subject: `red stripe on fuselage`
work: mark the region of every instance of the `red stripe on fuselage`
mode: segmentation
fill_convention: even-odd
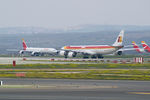
[[[115,47],[109,46],[65,46],[64,49],[110,49]]]

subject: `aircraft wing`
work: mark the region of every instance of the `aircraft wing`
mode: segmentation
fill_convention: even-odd
[[[19,49],[6,49],[6,51],[18,52],[21,50]]]
[[[132,51],[136,49],[134,48],[123,48],[121,49],[117,50],[119,51]]]
[[[70,52],[74,52],[79,54],[83,54],[92,55],[96,53],[94,52],[93,52],[90,50],[62,50],[62,51]],[[60,50],[60,51],[61,51],[61,50]]]
[[[137,48],[139,49],[133,48],[124,48],[117,50],[119,51],[123,51],[121,52],[128,51],[136,51],[140,53],[141,53],[145,52],[143,48]]]

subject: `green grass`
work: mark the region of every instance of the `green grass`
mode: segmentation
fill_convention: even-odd
[[[12,70],[6,71],[0,71],[0,77],[11,78],[17,78],[16,73],[19,73],[26,72],[25,75],[26,76],[21,78],[43,78],[60,79],[89,79],[106,80],[150,80],[150,70],[138,70],[122,69],[115,69],[111,70],[113,69],[102,70],[98,69],[100,70],[93,69],[89,70],[64,70],[62,71],[61,69],[56,71],[55,73],[50,73],[50,72],[53,72],[53,70],[49,71],[43,71],[38,70],[34,72],[34,68],[33,70],[26,70],[28,71],[23,70],[19,70],[11,71]],[[80,71],[80,73],[60,73],[63,72],[74,72],[72,71],[78,72],[76,71]],[[47,72],[48,72],[49,72],[48,74]]]
[[[103,79],[110,80],[150,80],[150,64],[24,64],[22,65],[18,65],[15,67],[14,67],[11,65],[0,65],[0,77],[17,78],[16,73],[20,73],[24,72],[26,76],[21,78],[42,78],[65,79],[98,79],[105,80]],[[70,73],[72,72],[80,72],[78,73]],[[68,73],[62,73],[64,72],[70,72]]]
[[[59,79],[90,79],[105,80],[150,80],[150,76],[148,75],[131,75],[127,76],[117,75],[100,75],[100,74],[98,75],[90,73],[82,73],[78,74],[80,73],[72,74],[74,73],[70,74],[54,73],[44,73],[41,72],[37,73],[27,73],[25,77],[22,78],[44,78]],[[13,78],[18,77],[14,75],[16,74],[0,74],[0,77],[6,77]]]
[[[108,80],[150,80],[150,71],[138,71],[134,70],[130,71],[131,70],[125,71],[118,70],[114,71],[113,72],[108,70],[109,71],[99,71],[101,72],[97,71],[99,72],[94,71],[79,73],[72,73],[68,74],[60,73],[41,73],[43,72],[37,73],[28,73],[25,75],[29,78],[48,78],[61,79],[59,78],[68,79],[98,79],[105,80],[103,79]]]
[[[113,69],[111,68],[116,69],[150,69],[150,64],[19,64],[21,65],[17,64],[14,68],[12,65],[6,65],[8,64],[4,65],[6,64],[1,64],[0,67],[0,69],[7,69],[11,68],[12,69],[46,69],[44,68],[51,69],[105,69],[103,68],[108,69]]]

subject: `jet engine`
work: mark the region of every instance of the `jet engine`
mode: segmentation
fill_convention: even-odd
[[[35,54],[35,52],[32,52],[31,55],[34,56]]]
[[[60,51],[59,54],[61,56],[65,56],[66,52],[64,51]]]
[[[24,52],[22,49],[20,52],[19,50],[19,54],[23,54]]]
[[[33,52],[32,51],[31,56],[39,56],[41,54],[37,52]]]
[[[117,50],[116,55],[122,55],[123,52],[122,51],[118,51]]]
[[[76,57],[76,52],[69,52],[68,55],[68,57]]]
[[[64,56],[66,57],[64,58],[71,57],[75,57],[77,53],[75,52],[64,51],[60,51],[59,54],[59,55]]]

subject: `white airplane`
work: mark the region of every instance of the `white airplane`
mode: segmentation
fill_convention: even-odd
[[[66,46],[62,47],[60,52],[58,53],[62,56],[65,56],[65,58],[70,57],[77,57],[75,56],[79,53],[83,55],[85,56],[82,58],[89,58],[90,55],[92,59],[93,58],[103,58],[103,55],[106,54],[112,54],[116,52],[119,56],[120,55],[122,54],[122,51],[117,51],[122,48],[123,48],[122,42],[123,42],[124,31],[122,30],[119,34],[116,40],[113,45],[79,45],[73,46],[75,45]]]
[[[32,53],[30,54],[33,56],[39,56],[41,54],[46,54],[44,53],[53,54],[57,54],[58,52],[56,49],[52,48],[39,48],[27,47],[26,43],[25,43],[24,39],[22,39],[23,43],[22,41],[23,45],[23,50],[19,50],[21,51],[18,53],[22,54],[26,52]]]

